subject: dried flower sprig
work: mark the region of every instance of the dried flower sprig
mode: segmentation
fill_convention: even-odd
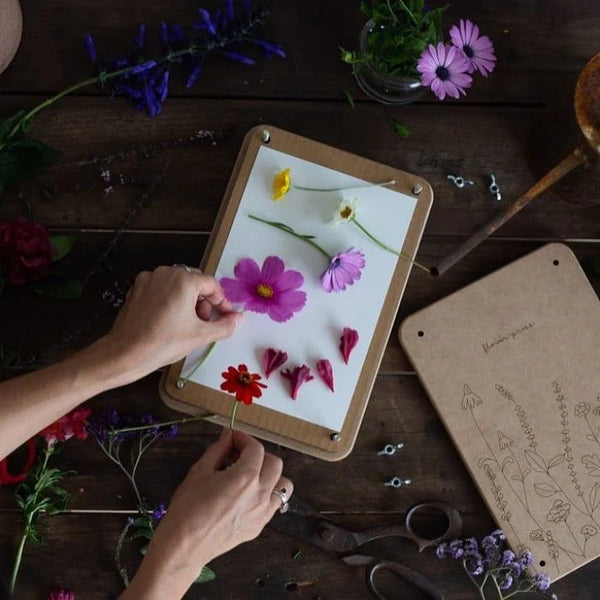
[[[493,583],[494,596],[500,600],[507,600],[521,593],[534,592],[546,592],[550,586],[550,579],[546,573],[539,572],[532,576],[529,571],[533,563],[533,554],[528,550],[523,550],[518,555],[506,547],[506,536],[502,530],[496,530],[478,542],[475,538],[459,539],[438,545],[436,552],[439,559],[450,558],[462,561],[463,567],[469,578],[478,590],[482,600],[486,599],[485,590],[489,583]],[[556,594],[550,594],[552,600],[558,600]]]
[[[248,214],[249,218],[263,223],[287,233],[309,244],[327,258],[328,263],[327,267],[320,277],[321,285],[326,292],[336,292],[345,290],[347,286],[351,285],[356,281],[361,278],[361,272],[365,265],[364,256],[362,252],[351,248],[344,252],[333,255],[331,255],[321,246],[315,240],[315,236],[309,235],[299,234],[292,228],[284,223],[266,220],[254,215]]]

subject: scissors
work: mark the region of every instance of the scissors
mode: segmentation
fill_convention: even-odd
[[[36,456],[36,451],[35,438],[30,438],[27,443],[27,456],[26,461],[21,471],[15,474],[10,471],[9,472],[8,457],[0,460],[0,485],[8,485],[22,482],[26,477],[29,471],[33,466]]]
[[[387,600],[376,587],[375,575],[382,571],[388,571],[426,594],[434,600],[445,600],[442,593],[427,577],[400,563],[352,553],[358,548],[370,541],[382,538],[399,537],[410,539],[416,544],[419,552],[449,539],[458,537],[462,528],[462,520],[456,508],[444,502],[429,502],[416,505],[407,512],[404,525],[375,527],[358,532],[347,530],[334,524],[325,518],[316,510],[295,496],[290,499],[288,511],[284,514],[276,514],[270,523],[271,527],[294,538],[307,542],[335,555],[348,565],[362,567],[366,567],[366,581],[369,591],[380,600]],[[434,538],[421,537],[415,530],[415,519],[430,514],[434,511],[445,515],[447,522]]]

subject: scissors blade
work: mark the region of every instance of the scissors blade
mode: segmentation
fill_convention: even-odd
[[[270,527],[296,539],[309,543],[324,550],[337,555],[347,553],[358,546],[355,534],[336,526],[321,516],[318,511],[294,495],[291,499],[288,511],[283,514],[277,513],[269,523]]]

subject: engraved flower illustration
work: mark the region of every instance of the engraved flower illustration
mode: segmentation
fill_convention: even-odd
[[[462,405],[462,410],[472,410],[473,408],[482,404],[482,399],[478,395],[473,392],[467,384],[465,384],[463,392]]]
[[[596,453],[590,455],[583,455],[581,459],[582,463],[588,471],[588,475],[591,477],[600,477],[600,459]]]
[[[541,529],[536,529],[530,532],[530,540],[535,541],[544,541],[544,531]]]
[[[502,431],[498,431],[498,439],[499,447],[501,451],[506,449],[513,445],[514,443],[512,439],[505,435]]]
[[[580,402],[575,406],[574,411],[575,416],[580,417],[585,417],[589,414],[591,407],[589,403],[584,401],[583,401],[581,402]]]
[[[568,518],[571,506],[569,502],[564,502],[559,499],[555,499],[553,504],[546,517],[547,520],[553,522],[557,523],[562,522],[566,522],[567,518]]]
[[[598,529],[597,528],[594,524],[590,523],[583,525],[580,531],[580,532],[584,537],[585,540],[589,539],[589,538],[594,536],[598,533]]]

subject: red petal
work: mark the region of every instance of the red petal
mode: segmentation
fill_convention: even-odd
[[[359,335],[357,331],[351,328],[347,327],[343,329],[343,333],[340,339],[340,350],[344,360],[345,364],[347,364],[351,353],[357,344],[359,339]]]
[[[330,389],[334,393],[334,380],[332,366],[329,360],[325,359],[321,359],[316,364],[317,372],[321,378]]]

